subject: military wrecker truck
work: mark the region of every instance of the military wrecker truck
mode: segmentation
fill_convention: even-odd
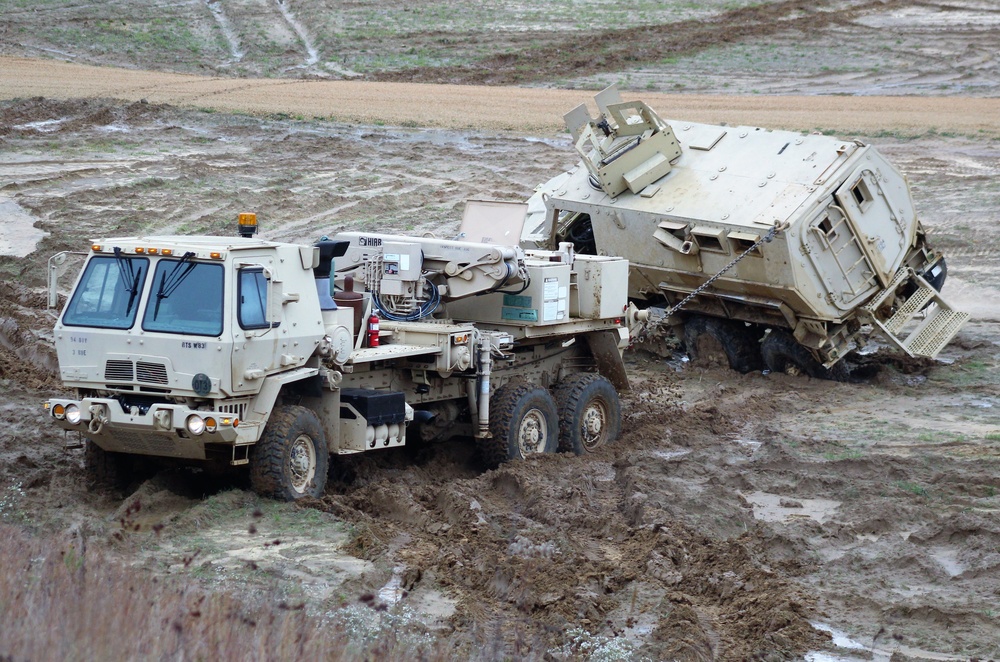
[[[227,466],[248,465],[251,485],[260,494],[287,500],[324,493],[329,457],[402,446],[411,440],[438,440],[461,434],[475,440],[487,465],[559,449],[585,453],[613,440],[621,428],[618,391],[628,386],[621,353],[629,340],[626,311],[627,260],[575,254],[568,242],[554,250],[523,251],[520,247],[371,233],[344,233],[310,246],[278,243],[255,238],[256,217],[241,215],[242,237],[157,236],[95,240],[54,329],[62,381],[76,396],[51,398],[44,404],[57,426],[77,433],[70,442],[85,445],[85,465],[93,479],[115,483],[139,456]]]
[[[944,257],[928,245],[927,234],[916,213],[906,178],[873,147],[859,141],[742,126],[719,126],[663,120],[642,101],[623,102],[614,86],[596,96],[599,116],[593,119],[583,104],[564,117],[581,160],[577,166],[540,186],[529,202],[522,234],[522,246],[549,249],[561,242],[572,242],[577,253],[624,256],[629,260],[628,296],[642,306],[666,303],[666,317],[693,356],[712,350],[742,373],[759,368],[837,379],[847,376],[844,354],[865,342],[862,331],[875,330],[908,355],[934,357],[958,331],[969,316],[950,307],[940,293],[947,271]]]

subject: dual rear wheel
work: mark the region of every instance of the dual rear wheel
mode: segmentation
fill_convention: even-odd
[[[592,452],[615,440],[620,433],[621,419],[620,403],[617,392],[607,379],[596,373],[581,373],[569,377],[558,384],[551,392],[543,387],[525,383],[511,383],[499,388],[490,399],[490,438],[478,440],[480,454],[487,466],[494,467],[508,460],[523,459],[533,454],[571,451],[579,455]]]

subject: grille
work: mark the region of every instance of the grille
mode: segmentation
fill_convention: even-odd
[[[133,365],[131,361],[115,360],[110,360],[106,362],[105,379],[109,381],[133,381],[134,377],[133,369]]]
[[[165,365],[145,362],[136,362],[137,381],[156,384],[168,384],[167,371]]]
[[[216,409],[217,412],[222,413],[234,414],[238,418],[243,419],[247,405],[244,401],[239,403],[231,404],[219,404]]]

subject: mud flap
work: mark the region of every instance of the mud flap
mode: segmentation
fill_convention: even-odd
[[[934,358],[943,347],[954,337],[969,318],[970,314],[954,310],[934,288],[922,277],[911,269],[905,268],[898,271],[887,288],[863,308],[864,312],[892,343],[911,356]],[[879,308],[890,298],[903,283],[912,279],[917,288],[895,312],[885,320],[878,316]],[[920,314],[924,318],[915,324],[909,324]]]
[[[619,333],[613,330],[589,333],[585,337],[599,372],[611,382],[619,392],[626,391],[630,388],[621,350],[619,346]]]

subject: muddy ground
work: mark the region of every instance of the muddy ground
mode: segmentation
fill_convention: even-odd
[[[4,256],[2,379],[8,433],[0,441],[4,519],[47,536],[82,526],[92,544],[157,574],[186,576],[253,601],[297,598],[318,614],[334,613],[368,595],[404,606],[457,656],[477,650],[538,655],[567,645],[574,625],[653,659],[738,659],[769,652],[792,657],[813,650],[834,650],[825,629],[867,648],[848,651],[864,659],[901,651],[914,658],[998,656],[1000,574],[1000,382],[998,338],[1000,279],[995,271],[1000,144],[934,136],[882,144],[908,174],[924,218],[949,256],[948,296],[975,317],[937,362],[906,363],[885,350],[855,359],[856,383],[839,384],[778,375],[748,374],[635,352],[629,356],[634,390],[624,395],[625,433],[616,445],[590,457],[550,456],[483,473],[469,444],[455,443],[335,463],[327,496],[305,508],[260,502],[238,479],[163,472],[119,495],[86,489],[79,450],[63,450],[66,439],[43,420],[39,401],[54,390],[43,289],[46,259],[59,250],[80,250],[92,236],[159,232],[228,233],[237,211],[256,209],[268,238],[306,242],[342,229],[453,233],[466,197],[523,198],[547,175],[572,163],[567,138],[375,127],[226,115],[147,104],[29,99],[0,106],[2,202],[13,212],[4,230],[11,239],[38,230],[46,233],[26,256]]]
[[[420,22],[449,2],[381,3],[383,32],[361,30],[366,3],[312,3],[330,15],[299,2],[108,3],[1,3],[0,63],[0,409],[0,533],[57,546],[86,539],[87,554],[124,562],[145,575],[227,593],[247,605],[294,605],[362,640],[392,629],[406,649],[455,658],[684,659],[936,660],[1000,658],[1000,244],[999,13],[987,0],[723,3],[642,3],[613,30],[593,19],[607,17],[599,3],[550,3],[563,17],[554,25],[528,3],[485,3],[436,32]],[[326,496],[302,507],[258,500],[241,480],[170,469],[139,478],[122,494],[88,489],[80,454],[45,419],[39,403],[57,390],[45,292],[46,260],[57,251],[85,249],[91,237],[156,233],[229,233],[238,211],[257,211],[266,238],[305,242],[348,228],[450,236],[467,198],[523,200],[537,184],[575,162],[558,115],[590,98],[590,92],[419,86],[318,87],[332,82],[171,77],[163,70],[231,75],[393,79],[598,87],[618,80],[670,117],[680,107],[686,119],[839,131],[876,143],[909,177],[921,217],[950,263],[945,295],[974,318],[935,362],[907,362],[883,347],[851,359],[854,381],[834,383],[690,364],[683,355],[629,354],[633,390],[623,394],[625,432],[617,444],[589,457],[547,456],[484,473],[468,443],[456,442],[335,462]],[[74,62],[160,69],[156,75],[19,58],[39,54]],[[0,655],[23,650],[0,618]],[[581,39],[599,34],[605,58],[597,62]],[[743,97],[655,96],[655,92],[742,93]],[[507,114],[513,98],[532,114],[530,122]],[[194,25],[166,40],[133,38]],[[516,5],[518,14],[504,27],[486,27]],[[109,33],[111,15],[129,18]],[[374,51],[397,59],[373,65]],[[768,97],[768,93],[839,96]]]

